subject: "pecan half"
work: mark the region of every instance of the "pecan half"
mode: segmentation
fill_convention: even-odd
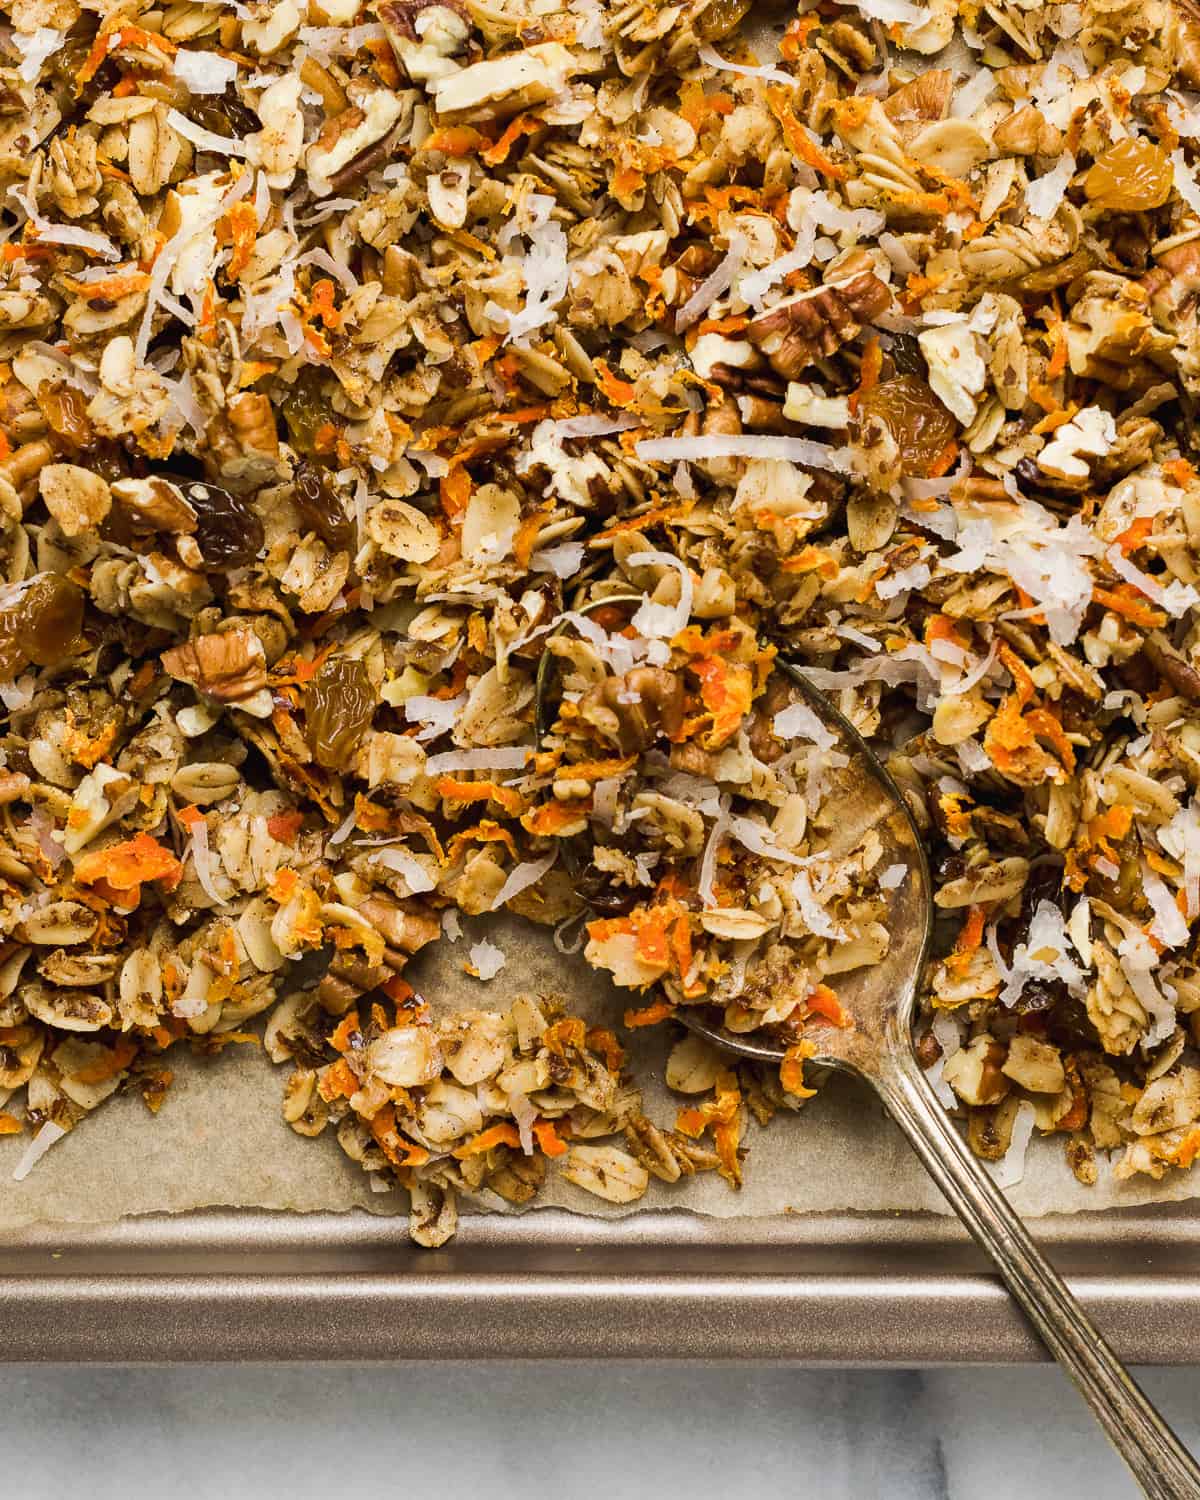
[[[766,356],[774,370],[787,380],[794,379],[819,359],[829,357],[887,307],[892,297],[887,285],[871,270],[864,267],[843,281],[818,287],[779,305],[749,323],[746,336]]]
[[[250,697],[267,684],[264,646],[256,633],[248,628],[198,636],[185,644],[166,651],[162,657],[162,667],[175,679],[187,682],[218,702],[235,703]]]

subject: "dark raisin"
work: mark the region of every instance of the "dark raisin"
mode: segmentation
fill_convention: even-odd
[[[301,460],[293,474],[295,503],[303,519],[329,547],[342,550],[348,547],[353,535],[353,527],[345,512],[339,497],[325,472],[308,460]]]
[[[185,479],[175,475],[163,475],[177,484],[198,515],[195,537],[207,569],[214,572],[247,566],[253,561],[263,544],[264,536],[262,524],[247,498],[234,495],[226,489],[206,481]]]

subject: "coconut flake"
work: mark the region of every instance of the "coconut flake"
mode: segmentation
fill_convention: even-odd
[[[449,906],[442,914],[441,924],[443,933],[447,940],[452,943],[458,941],[462,935],[462,927],[458,909]]]
[[[519,265],[525,283],[526,299],[524,308],[514,314],[489,300],[485,308],[487,315],[509,325],[504,342],[526,342],[529,334],[538,328],[555,321],[555,309],[569,291],[568,241],[562,225],[549,217],[556,201],[548,195],[534,193],[526,196],[522,203],[523,229],[514,222],[500,233],[501,248],[506,249],[516,235],[523,232],[529,247],[523,258],[506,257],[506,263]]]
[[[1169,823],[1159,828],[1157,835],[1159,843],[1166,852],[1183,863],[1186,915],[1189,921],[1200,915],[1200,809],[1194,801],[1190,806],[1180,808]]]
[[[791,890],[796,901],[800,916],[813,935],[837,941],[843,941],[847,935],[832,919],[816,893],[807,870],[800,870],[793,879]]]
[[[1147,1052],[1174,1034],[1177,1019],[1174,1003],[1158,988],[1153,972],[1159,965],[1159,955],[1142,932],[1130,932],[1118,946],[1118,955],[1124,976],[1153,1023],[1139,1045]]]
[[[777,283],[793,272],[807,267],[811,263],[813,246],[811,239],[808,244],[799,246],[763,267],[741,277],[738,286],[738,294],[749,305],[759,305],[766,293]]]
[[[718,904],[714,887],[716,867],[720,846],[725,835],[729,830],[729,810],[732,800],[730,794],[721,794],[719,801],[719,810],[709,833],[703,853],[697,885],[697,892],[705,907],[714,909]]]
[[[319,208],[304,216],[295,219],[296,228],[307,228],[312,227],[337,214],[360,207],[361,200],[342,198],[324,199]]]
[[[530,1156],[534,1154],[535,1146],[533,1127],[538,1117],[538,1110],[527,1095],[514,1091],[506,1095],[508,1105],[517,1126],[521,1146],[525,1155]]]
[[[985,104],[997,87],[996,75],[990,68],[982,67],[970,77],[956,91],[952,101],[949,113],[953,118],[968,118]]]
[[[197,880],[207,896],[219,907],[227,904],[229,897],[221,894],[214,882],[218,866],[209,845],[207,823],[203,817],[198,817],[186,825],[188,830],[188,843]]]
[[[190,50],[180,50],[174,58],[174,70],[176,78],[194,95],[222,95],[237,76],[237,65],[235,61],[212,51]]]
[[[465,692],[453,699],[445,700],[426,695],[415,695],[405,701],[404,708],[406,721],[424,726],[416,738],[420,740],[432,739],[452,729],[467,699]]]
[[[960,1024],[952,1013],[938,1008],[934,1013],[930,1026],[930,1031],[941,1048],[941,1054],[931,1067],[926,1070],[926,1077],[944,1107],[951,1109],[957,1107],[958,1101],[949,1084],[944,1081],[943,1075],[945,1064],[962,1049],[962,1036]]]
[[[1036,1112],[1032,1103],[1024,1099],[1018,1106],[1013,1122],[1009,1147],[1000,1161],[983,1161],[984,1166],[999,1188],[1009,1188],[1020,1182],[1024,1177],[1027,1154],[1036,1119]]]
[[[301,44],[326,57],[355,55],[367,41],[386,39],[386,31],[381,23],[366,23],[348,28],[303,26],[298,30],[297,37]]]
[[[1045,221],[1050,220],[1059,209],[1076,169],[1076,159],[1071,153],[1065,152],[1051,170],[1028,184],[1025,190],[1025,207],[1035,218]]]
[[[1114,543],[1105,555],[1111,567],[1126,581],[1132,584],[1150,600],[1166,610],[1174,617],[1178,617],[1200,602],[1200,593],[1192,586],[1175,579],[1165,586],[1150,575],[1137,568],[1125,555],[1119,546]]]
[[[150,273],[151,280],[146,295],[146,304],[135,345],[135,359],[140,365],[145,361],[152,332],[154,311],[163,300],[167,283],[181,254],[193,240],[207,233],[233,204],[253,190],[255,173],[246,171],[213,208],[193,221],[186,221],[170,240],[160,249]],[[249,332],[244,318],[243,333]]]
[[[498,910],[524,891],[538,882],[550,869],[557,859],[558,851],[557,847],[541,859],[517,864],[509,873],[504,883],[491,904],[490,910]]]
[[[19,1182],[24,1181],[37,1163],[53,1145],[69,1132],[52,1120],[46,1120],[27,1145],[12,1173],[13,1180]]]
[[[675,319],[675,332],[681,333],[698,321],[712,304],[728,290],[741,269],[744,262],[746,243],[743,236],[735,232],[729,235],[729,247],[725,256],[713,271],[707,276],[679,309]]]
[[[1177,148],[1169,155],[1173,168],[1173,179],[1175,190],[1193,212],[1200,215],[1200,184],[1197,180],[1194,168],[1188,164],[1181,148]]]
[[[852,0],[860,13],[869,19],[880,21],[885,25],[899,24],[914,27],[922,26],[932,20],[934,14],[931,9],[913,4],[908,0]]]
[[[656,550],[650,550],[630,555],[626,560],[627,566],[636,567],[655,565],[667,566],[677,571],[680,577],[680,598],[675,606],[658,604],[646,597],[631,620],[634,630],[647,637],[668,640],[686,628],[691,614],[694,595],[694,587],[690,571],[685,563],[672,554]]]
[[[57,224],[47,220],[38,212],[31,196],[23,196],[16,186],[8,188],[9,194],[21,207],[37,232],[39,242],[65,245],[86,250],[98,254],[110,262],[121,261],[121,254],[111,240],[99,233],[71,226]]]
[[[485,938],[472,945],[468,951],[468,959],[475,976],[483,981],[490,981],[506,965],[506,957],[501,949]]]
[[[1049,900],[1041,900],[1030,922],[1025,940],[1015,946],[1011,966],[1007,970],[1007,981],[999,996],[1002,1003],[1010,1008],[1020,998],[1027,980],[1035,979],[1046,981],[1061,980],[1073,995],[1081,995],[1086,987],[1086,975],[1070,956],[1070,942],[1062,912]]]
[[[327,848],[335,848],[344,842],[355,829],[357,816],[357,808],[352,808],[327,841]]]
[[[743,76],[756,77],[780,83],[790,87],[795,87],[799,80],[793,76],[771,66],[756,66],[733,63],[723,58],[711,45],[707,44],[699,48],[699,59],[709,66]]]
[[[964,523],[958,534],[960,552],[942,559],[942,566],[953,572],[977,572],[986,566],[1006,574],[1034,600],[1034,608],[1044,611],[1052,640],[1059,646],[1074,642],[1092,598],[1093,579],[1085,560],[1100,549],[1090,529],[1075,515],[1061,528],[1052,514],[1031,500],[1019,499],[1015,513],[1004,519],[982,518]]]
[[[645,461],[703,461],[711,459],[737,458],[782,459],[833,472],[848,474],[852,472],[853,449],[847,447],[837,448],[804,438],[769,434],[742,434],[725,436],[717,435],[642,440],[635,445],[636,456]]]
[[[401,875],[408,887],[409,894],[414,896],[436,888],[437,882],[430,874],[426,867],[405,849],[393,846],[377,850],[371,857],[371,862],[392,870]]]
[[[1188,922],[1179,910],[1174,897],[1160,876],[1144,863],[1143,868],[1143,888],[1155,916],[1150,928],[1150,935],[1166,947],[1177,947],[1187,942],[1189,935]]]
[[[296,264],[299,269],[309,265],[315,265],[336,279],[348,293],[352,294],[360,289],[361,284],[348,267],[334,259],[325,249],[317,247],[306,252],[298,258]]]
[[[167,121],[176,131],[199,149],[216,154],[241,157],[248,153],[244,143],[232,138],[219,135],[200,126],[174,108],[168,110]]]
[[[551,441],[563,441],[573,438],[607,436],[640,426],[639,419],[628,414],[611,418],[597,414],[586,414],[568,418],[550,421],[539,425],[539,432]]]
[[[745,816],[731,816],[728,820],[728,829],[745,848],[766,858],[799,867],[805,867],[810,863],[810,859],[799,856],[777,844],[765,825]]]
[[[62,31],[49,27],[39,27],[32,33],[14,33],[11,38],[13,44],[23,59],[17,70],[21,78],[29,84],[38,78],[45,60],[63,47],[66,37]]]
[[[448,751],[429,757],[425,764],[424,771],[426,775],[431,776],[467,770],[494,769],[523,769],[528,756],[532,753],[532,747],[506,747],[498,747]]]
[[[562,581],[575,576],[579,571],[586,553],[586,545],[581,542],[565,542],[553,547],[539,550],[533,553],[530,559],[530,568],[532,572],[551,573]]]
[[[775,736],[785,740],[799,738],[810,741],[823,750],[832,749],[837,743],[837,735],[830,731],[811,707],[796,701],[775,714],[772,726]]]

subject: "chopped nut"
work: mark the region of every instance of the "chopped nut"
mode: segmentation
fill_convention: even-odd
[[[238,629],[213,634],[201,635],[184,645],[165,652],[161,659],[164,670],[175,679],[190,683],[206,695],[222,703],[237,703],[253,695],[266,685],[265,653],[260,638],[251,630]]]

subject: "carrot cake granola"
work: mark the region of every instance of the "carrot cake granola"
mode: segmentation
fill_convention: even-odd
[[[1021,1156],[1032,1131],[1059,1138],[1080,1181],[1189,1167],[1200,1146],[1200,570],[1200,491],[1194,409],[1200,386],[1200,20],[1172,0],[861,0],[777,8],[736,0],[170,0],[4,0],[0,59],[0,1132],[29,1134],[17,1175],[118,1090],[163,1105],[174,1049],[258,1042],[289,1068],[284,1117],[411,1193],[413,1235],[434,1246],[454,1232],[457,1199],[529,1201],[550,1169],[616,1203],[700,1170],[741,1180],[743,1120],[801,1104],[811,1023],[843,1023],[836,977],[888,952],[887,893],[905,878],[870,831],[840,844],[820,818],[824,788],[845,752],[776,664],[793,661],[877,749],[925,832],[940,922],[919,1055],[982,1157]],[[505,963],[485,917],[504,908],[546,926],[629,993],[598,1028],[546,996],[434,1015],[403,974],[431,942],[459,943],[472,986]],[[686,1034],[666,1063],[679,1117],[652,1123],[623,1061],[622,1029],[668,1022],[689,1007],[788,1049],[783,1069],[737,1066]]]

